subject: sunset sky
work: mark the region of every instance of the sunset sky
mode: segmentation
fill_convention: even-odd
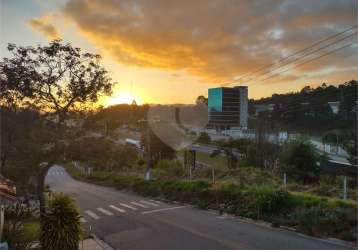
[[[296,68],[287,70],[274,77],[264,80],[266,75],[262,77],[250,74],[240,79],[242,75],[278,61],[282,58],[314,43],[358,24],[357,0],[269,0],[265,1],[243,0],[66,0],[1,0],[1,16],[1,56],[7,56],[6,47],[7,43],[26,45],[44,44],[56,37],[88,51],[103,55],[103,64],[111,73],[112,77],[118,84],[112,97],[101,101],[106,105],[130,101],[132,94],[139,103],[193,103],[198,95],[207,94],[207,88],[237,81],[236,84],[249,85],[249,97],[256,98],[268,96],[272,94],[298,90],[307,85],[316,86],[322,83],[337,84],[357,78],[358,48],[356,44]],[[321,54],[358,40],[357,34],[320,52]],[[346,35],[352,34],[356,29]]]

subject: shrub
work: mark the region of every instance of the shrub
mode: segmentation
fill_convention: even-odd
[[[184,176],[185,174],[184,168],[180,161],[176,160],[161,160],[156,166],[156,167],[154,170],[156,174],[159,178],[166,178],[164,179],[173,178],[180,178]]]
[[[52,250],[69,250],[78,249],[81,234],[80,215],[78,210],[75,205],[73,200],[68,196],[61,194],[57,194],[50,203],[48,208],[41,222],[41,242],[43,249]]]
[[[143,195],[144,196],[148,196],[155,197],[160,195],[160,185],[154,181],[149,181],[141,180],[139,181],[135,181],[133,184],[133,190],[139,194]]]

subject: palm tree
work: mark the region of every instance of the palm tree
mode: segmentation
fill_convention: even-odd
[[[56,194],[52,200],[50,201],[49,206],[42,219],[41,224],[42,228],[41,240],[42,248],[49,250],[77,250],[78,248],[81,235],[81,231],[80,216],[79,212],[75,204],[73,199],[63,194]]]

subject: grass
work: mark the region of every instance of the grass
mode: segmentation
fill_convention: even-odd
[[[220,155],[219,155],[215,157],[210,157],[210,155],[204,152],[196,151],[196,159],[198,162],[202,162],[209,165],[225,170],[227,170],[227,161],[225,157]],[[181,158],[183,159],[184,155],[184,151],[182,150],[180,151],[178,151],[177,155]]]
[[[36,221],[32,221],[34,222],[25,222],[23,226],[23,241],[26,242],[32,242],[39,241],[41,229],[40,228],[40,223]]]

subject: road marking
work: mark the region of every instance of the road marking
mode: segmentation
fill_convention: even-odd
[[[91,211],[90,210],[86,210],[85,213],[91,217],[96,220],[98,220],[100,217]]]
[[[131,204],[144,208],[148,208],[148,206],[135,202],[130,202]]]
[[[125,213],[125,210],[124,210],[113,205],[109,205],[109,207],[119,212],[124,213]]]
[[[154,202],[159,204],[162,203],[162,202],[150,199],[149,200],[149,201]]]
[[[113,215],[113,213],[110,213],[112,212],[106,210],[102,208],[98,208],[96,209],[104,214],[108,215],[109,216]]]
[[[87,222],[82,216],[80,219],[81,224],[82,223],[86,223]]]
[[[159,212],[170,210],[173,210],[188,207],[186,206],[180,206],[176,207],[166,208],[153,210],[149,211],[145,211],[141,213],[144,215],[145,214],[149,214]]]
[[[138,209],[134,207],[123,203],[119,203],[119,205],[120,205],[127,208],[134,210],[136,210]]]
[[[145,204],[155,206],[160,206],[158,204],[151,202],[146,201],[144,200],[140,200],[140,202]]]

